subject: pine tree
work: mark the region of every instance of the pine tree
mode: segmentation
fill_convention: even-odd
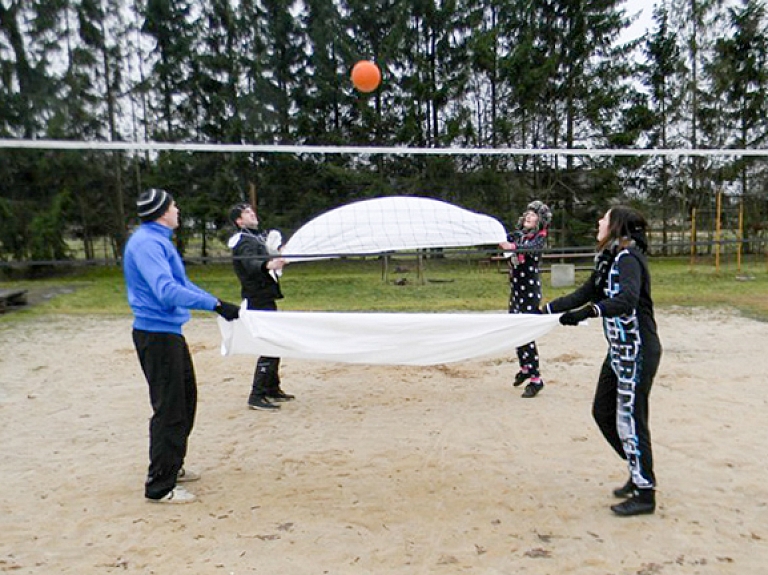
[[[722,123],[724,144],[740,149],[762,147],[766,141],[768,125],[766,119],[768,112],[766,97],[768,90],[768,31],[766,27],[766,12],[764,4],[755,0],[745,0],[742,4],[728,9],[728,19],[732,33],[715,41],[713,61],[705,69],[713,84],[712,97],[714,112],[705,116],[716,118]],[[741,157],[728,162],[724,169],[726,179],[738,178],[741,202],[745,202],[753,193],[758,197],[766,197],[761,186],[751,186],[752,176],[765,178],[765,172],[760,173],[760,163],[749,157]],[[746,209],[747,229],[754,219],[755,211]]]
[[[681,100],[679,86],[675,83],[684,65],[675,35],[671,29],[666,5],[659,5],[654,10],[654,22],[655,28],[646,40],[644,46],[645,64],[640,67],[640,77],[649,92],[648,117],[644,119],[648,141],[648,147],[666,149],[678,146],[680,142],[670,133],[673,126],[679,124],[681,109]],[[662,242],[666,247],[668,236],[669,198],[677,187],[672,183],[673,173],[670,160],[666,155],[659,158],[653,158],[646,167],[650,176],[644,187],[649,197],[660,200],[662,208]]]

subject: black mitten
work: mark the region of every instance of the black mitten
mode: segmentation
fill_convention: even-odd
[[[596,307],[591,304],[579,309],[566,312],[560,316],[559,321],[562,325],[574,326],[586,319],[596,317],[598,315]]]
[[[219,300],[217,304],[213,310],[228,321],[232,321],[239,318],[239,314],[240,310],[239,306],[235,305],[231,303]]]

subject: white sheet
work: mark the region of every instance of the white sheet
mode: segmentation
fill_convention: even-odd
[[[391,313],[252,311],[241,309],[240,319],[230,322],[218,318],[222,339],[222,355],[243,354],[318,360],[360,364],[429,365],[456,362],[471,358],[505,352],[543,336],[558,324],[558,315],[531,315],[499,313]]]

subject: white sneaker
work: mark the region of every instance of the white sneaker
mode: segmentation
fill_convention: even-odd
[[[163,497],[159,499],[148,499],[146,500],[153,503],[168,504],[182,504],[194,502],[197,496],[189,492],[184,487],[178,486]]]
[[[177,474],[177,483],[184,483],[196,481],[201,478],[201,474],[193,470],[182,467]]]

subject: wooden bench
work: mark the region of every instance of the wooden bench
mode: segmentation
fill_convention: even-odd
[[[0,289],[0,313],[5,313],[9,307],[15,307],[22,306],[27,304],[27,289]]]

